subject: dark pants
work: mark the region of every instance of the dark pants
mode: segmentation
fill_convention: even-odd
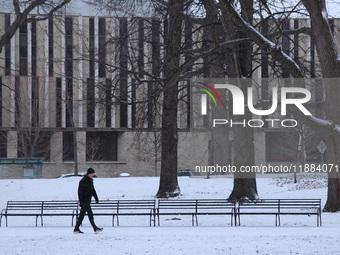
[[[80,206],[82,207],[81,208],[80,213],[76,224],[75,229],[79,229],[80,224],[81,225],[84,218],[86,212],[87,212],[89,220],[93,228],[96,229],[97,227],[94,222],[93,211],[92,213],[91,205],[89,204],[84,204]]]

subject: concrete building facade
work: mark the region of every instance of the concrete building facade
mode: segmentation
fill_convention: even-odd
[[[79,172],[84,171],[89,167],[93,167],[101,177],[114,177],[124,173],[129,173],[133,176],[152,176],[159,175],[160,162],[155,169],[155,154],[160,161],[160,154],[158,137],[161,120],[156,105],[145,100],[150,97],[158,85],[146,73],[152,73],[154,78],[161,77],[160,62],[164,50],[161,46],[163,39],[161,35],[164,31],[161,20],[153,19],[70,16],[56,16],[44,21],[24,24],[10,41],[3,49],[0,55],[0,98],[1,102],[0,113],[0,158],[43,158],[42,177],[52,178],[64,173],[74,172],[74,159],[78,161]],[[178,121],[179,131],[179,169],[192,169],[193,165],[208,164],[208,146],[210,135],[203,129],[190,132],[190,107],[183,101],[180,105]],[[289,39],[282,38],[282,49],[295,58],[300,58],[310,62],[311,77],[316,76],[317,64],[313,43],[308,36],[297,38],[293,36]],[[275,142],[265,128],[255,130],[255,154],[256,164],[265,164],[269,161],[294,160],[270,149]],[[254,71],[253,77],[268,78],[274,72],[268,64],[270,57],[264,52],[258,57],[262,64]],[[10,166],[3,165],[0,178],[22,178],[22,167],[14,165]],[[15,18],[13,13],[0,13],[0,33],[4,32]],[[309,22],[308,20],[288,20],[286,27],[295,29]],[[322,96],[317,99],[320,93],[313,89],[314,100],[322,100]],[[199,38],[202,33],[198,30],[190,36]],[[180,81],[180,86],[186,86],[188,81]],[[184,26],[194,32],[195,26]],[[74,150],[74,138],[77,145],[76,156]],[[299,47],[294,46],[294,40],[298,40]],[[197,60],[198,65],[204,60]]]

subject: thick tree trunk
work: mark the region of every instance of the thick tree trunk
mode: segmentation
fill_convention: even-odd
[[[326,94],[325,111],[327,119],[335,120],[333,121],[339,125],[340,118],[340,114],[339,110],[340,108],[340,104],[339,100],[340,96],[339,79],[334,79],[326,81],[328,82],[325,85]],[[328,192],[327,201],[323,210],[329,212],[340,211],[340,173],[333,169],[328,174]],[[333,136],[329,136],[326,142],[327,146],[327,162],[336,165],[340,166],[340,139]]]
[[[170,0],[168,3],[168,19],[167,23],[168,27],[165,39],[166,47],[164,69],[164,78],[165,82],[164,86],[162,116],[162,147],[160,183],[159,189],[156,195],[157,198],[162,198],[175,197],[180,195],[180,191],[177,178],[177,154],[178,140],[177,121],[178,87],[178,78],[174,74],[178,71],[180,58],[181,44],[181,38],[183,15],[183,10],[184,0]]]
[[[201,0],[206,10],[206,15],[203,26],[203,36],[204,40],[202,44],[203,51],[208,51],[216,47],[222,39],[221,34],[222,24],[220,23],[218,10],[215,5],[216,4],[214,0]],[[208,164],[209,166],[215,165],[226,166],[232,162],[230,162],[229,141],[229,135],[230,129],[225,127],[219,127],[211,130],[211,140],[209,141],[208,152],[209,157]],[[204,64],[203,77],[208,78],[207,83],[213,78],[224,78],[225,74],[224,65],[225,57],[222,50],[220,50],[203,58]],[[228,104],[227,98],[222,96],[221,100],[224,107],[211,107],[212,111],[211,119],[222,119],[228,117],[228,108],[226,107]],[[226,95],[226,91],[219,90],[221,95]],[[208,171],[208,177],[209,178],[210,171]]]
[[[252,128],[236,126],[233,130],[234,136],[234,164],[239,171],[242,166],[252,166],[255,164],[254,151],[254,133]],[[252,67],[252,45],[250,42],[240,43],[238,50],[234,48],[229,59],[230,62],[228,76],[239,78],[246,77],[251,77]],[[232,192],[229,197],[229,199],[234,200],[249,199],[253,200],[258,198],[258,195],[256,183],[256,175],[253,173],[241,173],[239,172],[234,174],[234,184]],[[230,39],[229,40],[235,39],[242,36],[242,34],[236,32],[233,24],[232,17],[226,8],[222,8],[223,16],[223,26]],[[251,24],[253,15],[253,1],[241,0],[242,17]],[[245,115],[240,117],[238,116],[233,116],[233,120],[237,122],[241,122],[245,119],[252,119],[251,113],[245,107]],[[238,85],[246,95],[247,88],[250,84],[245,80]]]
[[[332,120],[336,124],[340,124],[340,115],[339,111],[340,107],[339,99],[340,95],[339,79],[333,79],[340,77],[340,69],[339,52],[336,46],[328,21],[326,6],[325,0],[302,0],[303,3],[310,14],[312,31],[312,36],[315,42],[323,78],[333,78],[325,83],[326,99],[324,111],[327,119]],[[328,174],[328,192],[327,201],[323,211],[334,212],[340,210],[340,173],[338,173],[334,170]],[[336,165],[340,165],[340,139],[332,136],[329,136],[327,140],[327,162]]]
[[[255,164],[254,151],[254,134],[252,128],[248,127],[236,127],[234,130],[234,164],[237,170],[241,170],[241,167],[253,166]],[[256,173],[247,173],[237,172],[234,176],[234,184],[232,192],[229,197],[230,200],[238,200],[247,199],[254,200],[258,198],[258,195],[256,181]],[[237,122],[241,122],[245,119],[251,119],[251,114],[248,110],[247,116],[237,117],[232,118]]]

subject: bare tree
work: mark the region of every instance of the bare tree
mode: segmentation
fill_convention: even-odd
[[[13,0],[13,6],[16,16],[14,21],[4,33],[0,38],[0,53],[4,45],[13,37],[16,32],[20,27],[20,26],[26,22],[36,22],[41,20],[45,20],[52,16],[55,13],[61,9],[66,5],[72,1],[70,0],[61,0],[57,1],[47,0],[22,1],[18,0]],[[29,18],[28,15],[34,11],[37,12],[37,15]]]
[[[314,0],[312,1],[302,1],[302,2],[311,20],[311,31],[318,55],[320,63],[322,78],[339,78],[339,53],[334,41],[334,39],[328,21],[326,5],[325,0],[319,1]],[[327,82],[326,90],[325,113],[328,121],[321,120],[315,117],[305,116],[296,112],[292,113],[298,118],[302,118],[306,124],[317,131],[328,135],[328,154],[328,162],[333,163],[338,165],[339,161],[339,150],[338,146],[340,137],[339,131],[333,127],[338,127],[339,114],[337,110],[339,102],[338,98],[340,91],[335,79]],[[260,34],[249,22],[242,18],[236,10],[231,1],[220,1],[221,7],[232,17],[233,21],[242,32],[262,49],[270,53],[272,58],[281,63],[282,66],[288,69],[291,75],[295,78],[304,78],[305,76],[303,69],[299,67],[299,64],[283,52],[284,51],[269,39]],[[336,211],[340,209],[340,178],[339,173],[332,171],[329,175],[328,196],[328,200],[324,209],[326,211]],[[267,0],[260,3],[270,11]],[[304,86],[303,81],[299,86]]]

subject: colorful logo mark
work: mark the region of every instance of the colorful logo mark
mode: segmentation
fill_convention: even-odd
[[[208,94],[202,94],[201,97],[201,113],[202,115],[206,115],[207,113],[207,95],[209,95],[212,99],[216,107],[217,105],[217,103],[215,98],[213,94],[208,90],[209,89],[216,95],[221,105],[223,105],[220,97],[216,90],[211,86],[205,83],[199,82],[198,83],[204,86],[207,88],[202,87],[198,86],[195,86],[200,90]]]

